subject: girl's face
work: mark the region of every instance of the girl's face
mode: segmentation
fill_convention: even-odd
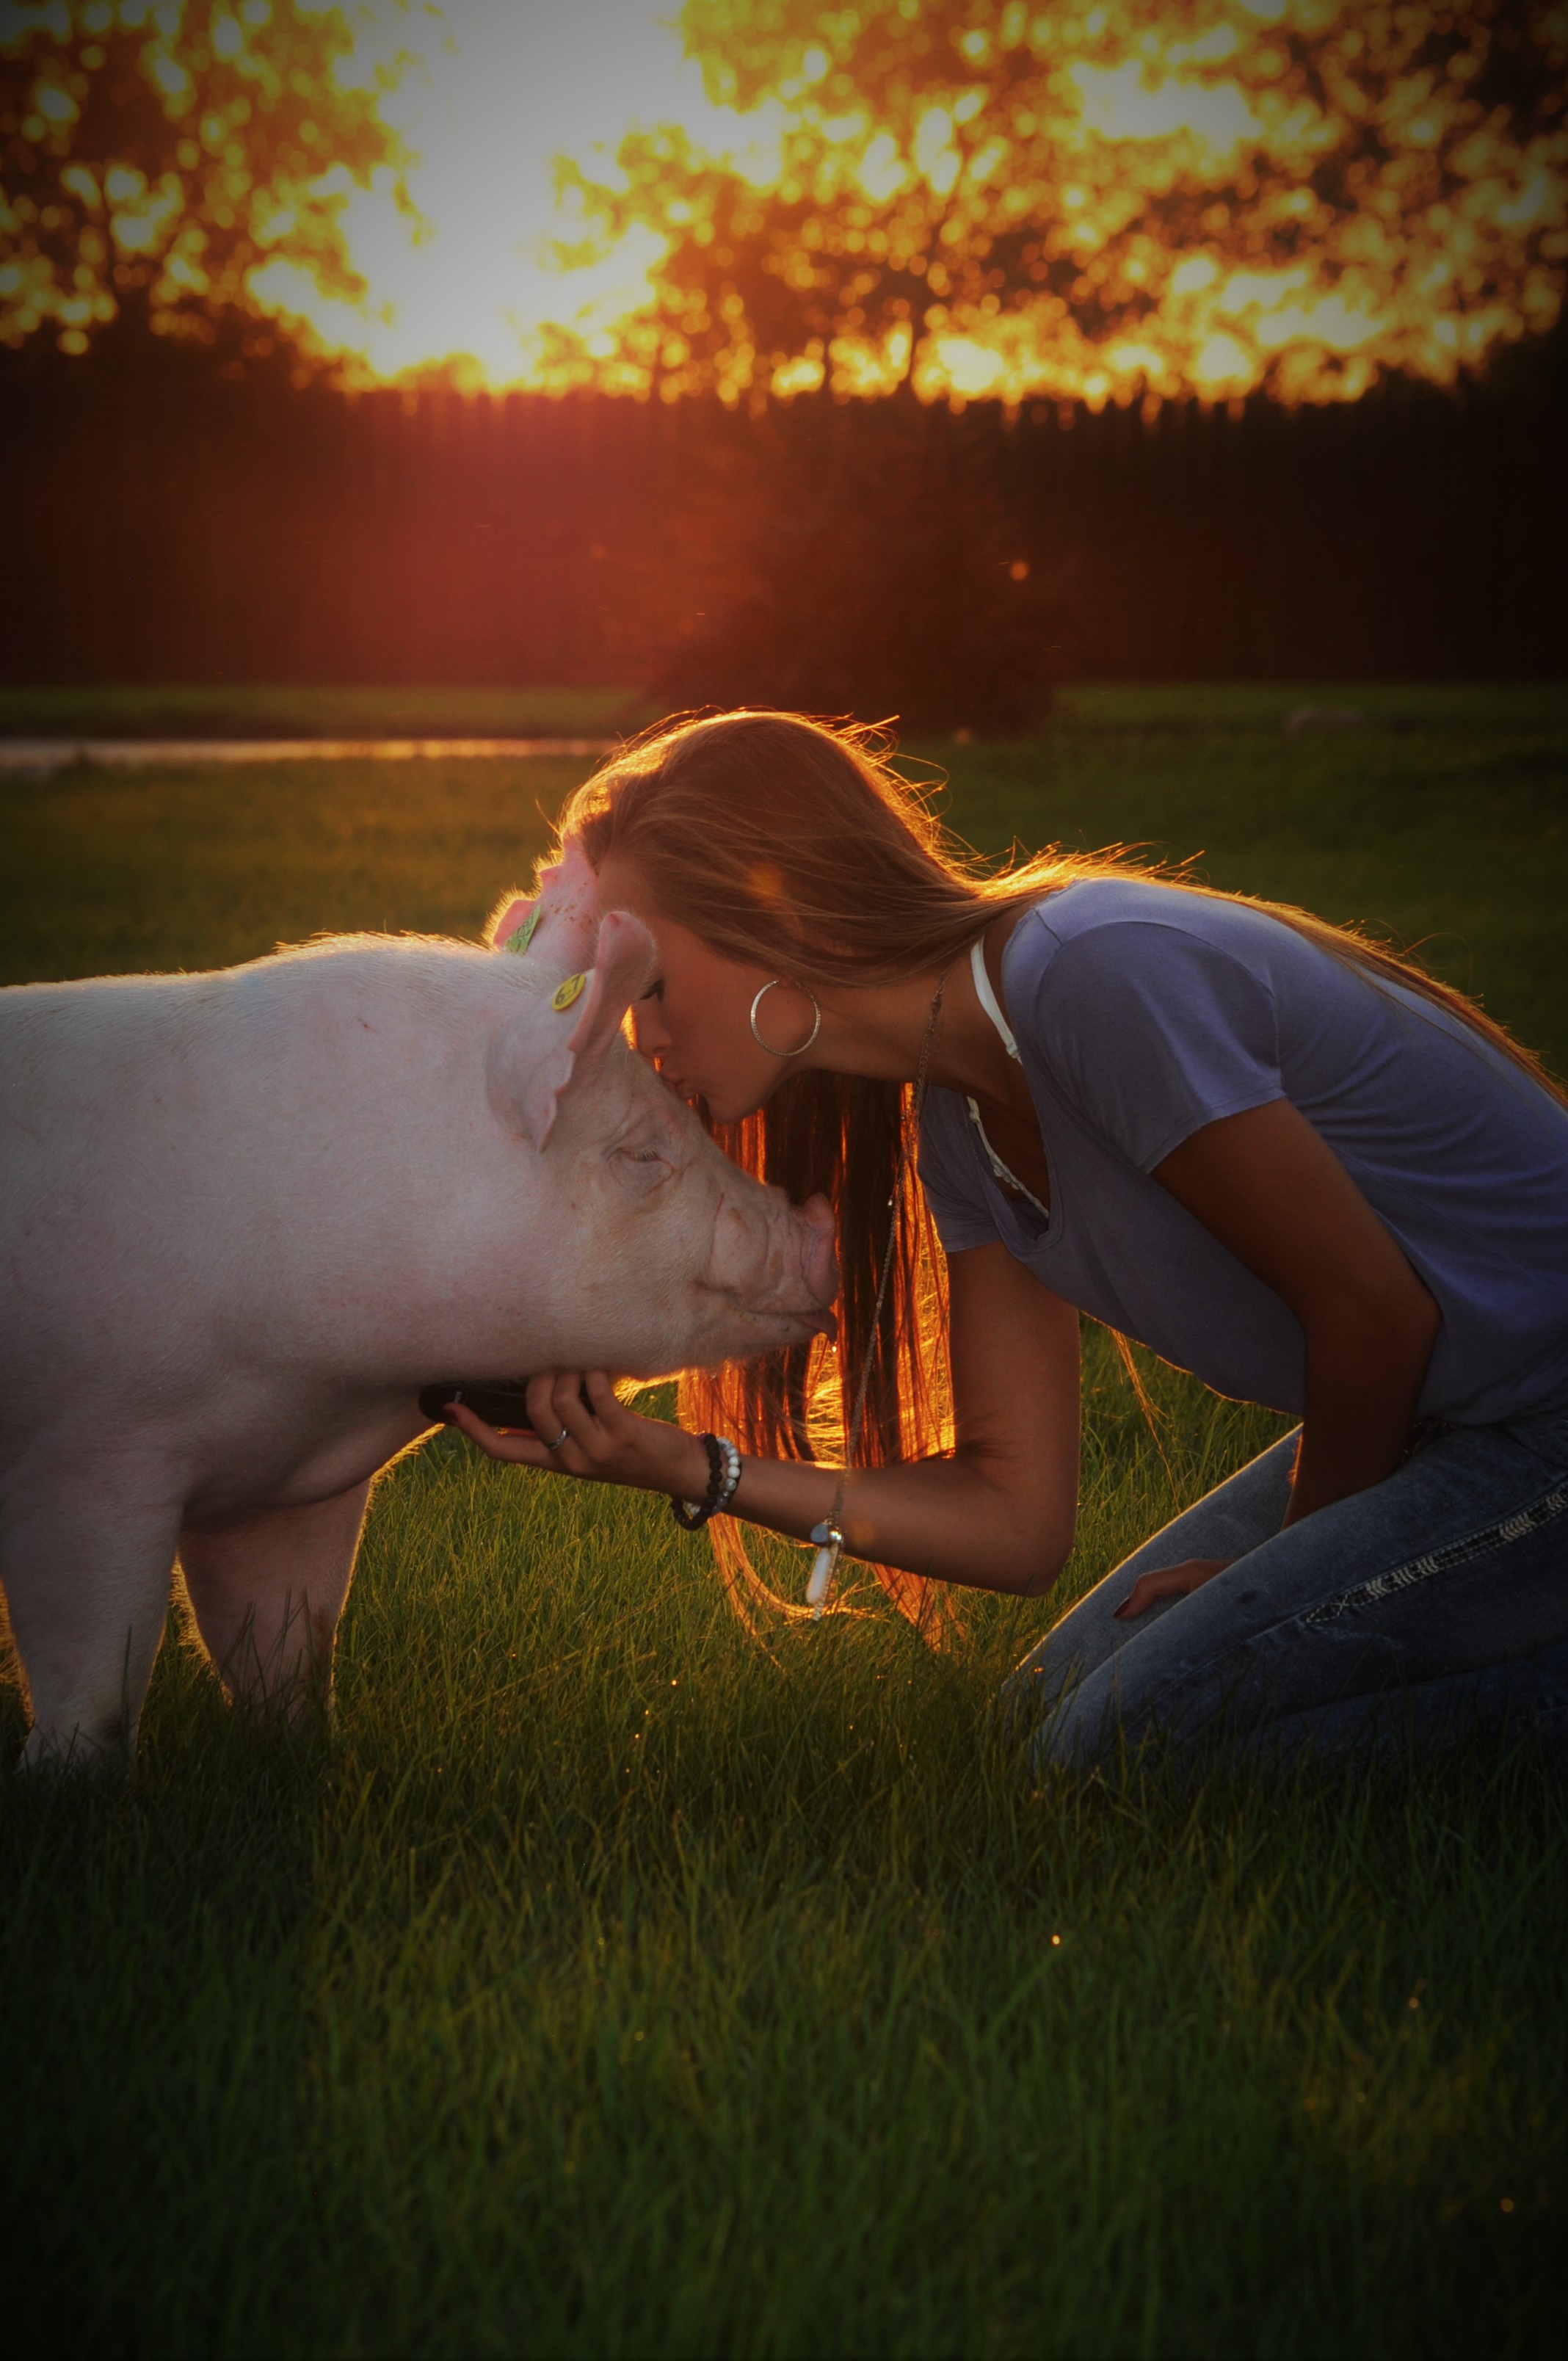
[[[601,915],[612,909],[630,911],[650,928],[659,958],[650,989],[631,1011],[638,1050],[655,1063],[662,1076],[684,1100],[701,1095],[716,1121],[736,1121],[758,1109],[798,1060],[770,1055],[752,1037],[749,1016],[756,994],[776,977],[777,970],[732,961],[711,950],[691,930],[668,917],[654,903],[634,863],[621,856],[610,856],[598,871],[598,906]],[[757,1014],[763,1038],[784,1050],[806,1040],[813,1026],[810,996],[785,979],[767,994]]]

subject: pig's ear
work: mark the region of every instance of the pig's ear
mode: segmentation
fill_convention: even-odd
[[[483,939],[492,948],[498,950],[510,948],[520,954],[527,950],[535,928],[528,922],[534,919],[540,906],[537,897],[531,899],[517,894],[508,894],[499,903],[484,930]]]
[[[654,946],[646,928],[630,913],[611,912],[599,926],[595,967],[584,975],[565,978],[541,1012],[532,1017],[525,1035],[505,1037],[491,1069],[491,1093],[507,1106],[514,1122],[542,1149],[554,1132],[560,1100],[592,1073],[620,1034],[627,1009],[644,989],[655,961]],[[558,1030],[541,1037],[542,1026]]]
[[[487,932],[492,946],[525,954],[542,967],[565,974],[585,972],[593,961],[598,926],[597,877],[578,840],[569,838],[563,846],[560,862],[543,873],[536,902],[512,895],[499,908]]]

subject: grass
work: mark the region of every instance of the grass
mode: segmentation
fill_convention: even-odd
[[[8,857],[0,877],[0,978],[6,982],[165,967],[203,968],[254,957],[319,932],[370,928],[475,935],[506,887],[529,881],[553,812],[590,764],[554,759],[509,763],[458,758],[405,763],[305,761],[155,772],[81,765],[43,781],[0,777],[0,807]]]
[[[980,1602],[963,1644],[938,1658],[878,1610],[753,1647],[727,1617],[705,1558],[655,1502],[510,1478],[444,1437],[380,1487],[342,1639],[338,1721],[330,1743],[290,1748],[225,1711],[177,1603],[128,1790],[0,1794],[0,2083],[6,2094],[6,2312],[19,2346],[77,2355],[1455,2355],[1556,2352],[1565,2204],[1561,1961],[1568,1931],[1568,1834],[1558,1778],[1528,1752],[1475,1753],[1356,1783],[1325,1773],[1034,1783],[987,1709],[1000,1675],[1068,1597],[1277,1429],[1158,1370],[1162,1456],[1100,1340],[1090,1341],[1083,1531],[1061,1594],[1046,1608]],[[1165,690],[1084,696],[1035,742],[946,750],[955,820],[977,840],[1139,838],[1202,860],[1210,876],[1422,933],[1532,1040],[1568,1055],[1568,1008],[1553,962],[1568,721],[1536,692],[1387,704],[1405,728],[1287,738],[1260,693]],[[396,776],[352,765],[5,785],[9,975],[240,957],[324,925],[475,928],[536,843],[568,769],[440,763]],[[16,1688],[0,1694],[1,1752],[22,1734]]]

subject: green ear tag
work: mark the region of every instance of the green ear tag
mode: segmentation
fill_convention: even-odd
[[[557,1012],[563,1012],[571,1006],[580,996],[587,981],[587,973],[580,972],[564,979],[552,995],[551,1007]]]
[[[537,902],[527,917],[507,940],[504,947],[508,951],[520,955],[526,952],[537,928],[542,913],[542,904]]]

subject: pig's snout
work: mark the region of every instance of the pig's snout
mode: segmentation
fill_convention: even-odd
[[[820,1330],[832,1340],[837,1335],[837,1322],[831,1307],[839,1289],[836,1248],[836,1222],[827,1197],[818,1192],[795,1212],[795,1218],[802,1224],[806,1234],[803,1242],[803,1275],[807,1289],[822,1309]]]
[[[831,1308],[838,1288],[834,1217],[825,1199],[817,1195],[806,1207],[792,1207],[780,1191],[770,1189],[738,1202],[728,1195],[718,1213],[710,1283],[732,1298],[743,1312],[771,1328],[782,1319],[787,1332],[834,1334],[835,1323]]]

